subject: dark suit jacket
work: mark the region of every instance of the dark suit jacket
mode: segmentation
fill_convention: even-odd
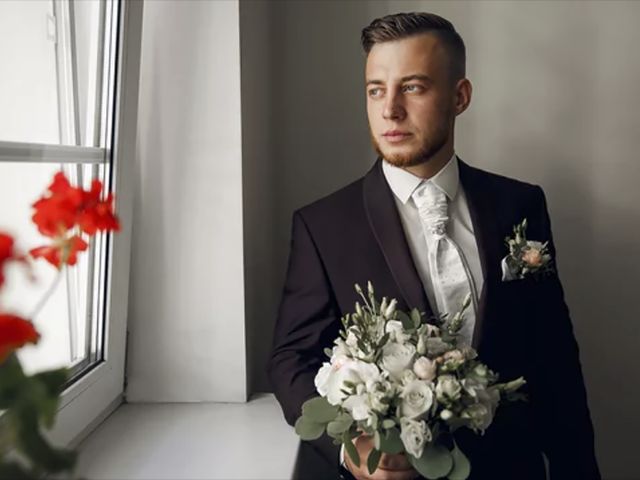
[[[466,193],[479,251],[484,278],[473,342],[481,360],[507,380],[524,375],[529,401],[500,406],[494,422],[482,438],[461,429],[456,434],[459,443],[472,462],[472,479],[544,479],[545,475],[542,451],[547,457],[552,480],[591,480],[600,478],[594,451],[593,432],[579,360],[579,354],[561,284],[556,274],[537,281],[531,278],[502,283],[500,261],[508,253],[504,238],[512,235],[512,228],[524,218],[528,219],[527,238],[549,242],[550,252],[555,259],[555,252],[544,194],[540,187],[476,169],[460,161],[460,181]],[[273,350],[268,369],[274,391],[289,424],[294,425],[305,400],[316,395],[314,377],[326,357],[323,352],[338,335],[341,316],[352,311],[357,297],[353,284],[373,282],[377,297],[397,298],[399,309],[418,308],[429,316],[431,309],[411,256],[394,200],[378,160],[364,177],[340,190],[294,213],[289,265],[274,335]],[[338,466],[338,447],[324,436],[315,442],[301,444],[296,471],[299,478],[332,478]]]

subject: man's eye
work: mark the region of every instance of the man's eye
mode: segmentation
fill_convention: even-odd
[[[381,89],[379,88],[373,88],[369,90],[369,96],[374,97],[379,96],[380,94]]]
[[[410,92],[416,92],[420,91],[421,87],[418,85],[406,85],[404,88],[405,91]]]

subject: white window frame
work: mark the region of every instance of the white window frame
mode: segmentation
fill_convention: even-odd
[[[105,284],[104,348],[102,361],[68,387],[62,394],[55,427],[46,435],[58,445],[76,446],[104,418],[122,403],[124,391],[130,256],[132,234],[133,180],[136,138],[139,76],[142,24],[143,1],[119,1],[119,38],[113,40],[117,54],[114,98],[108,99],[114,107],[113,116],[113,130],[106,136],[113,139],[106,149],[89,147],[71,147],[10,142],[0,142],[0,160],[57,163],[73,163],[79,159],[84,164],[103,164],[106,156],[111,158],[111,190],[116,194],[116,209],[122,228],[120,233],[108,237],[106,259],[110,266]]]

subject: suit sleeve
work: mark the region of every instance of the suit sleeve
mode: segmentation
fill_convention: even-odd
[[[339,331],[339,311],[325,269],[311,234],[301,214],[297,211],[293,217],[289,262],[281,301],[276,322],[272,351],[268,367],[268,374],[286,420],[290,425],[294,425],[301,412],[301,405],[308,399],[317,395],[314,383],[314,378],[326,357],[323,352],[324,348],[331,346]],[[311,443],[331,465],[338,466],[339,450],[325,434],[322,438]]]
[[[544,193],[541,188],[537,187],[534,207],[537,212],[537,222],[528,222],[541,227],[540,236],[527,235],[533,238],[547,240],[556,273],[540,281],[539,311],[538,345],[537,374],[532,385],[531,398],[538,419],[539,435],[549,462],[551,480],[561,480],[572,478],[587,480],[601,480],[594,449],[594,435],[579,357],[579,350],[573,331],[568,308],[565,301],[563,289],[557,273],[556,252],[552,237],[551,226]]]

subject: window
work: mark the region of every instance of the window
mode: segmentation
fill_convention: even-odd
[[[31,222],[31,205],[46,188],[57,170],[63,169],[72,182],[88,188],[93,179],[100,179],[107,190],[116,192],[116,207],[124,232],[116,237],[97,235],[74,268],[68,269],[56,285],[52,297],[33,320],[42,335],[39,345],[25,348],[19,353],[25,369],[30,372],[61,366],[71,367],[72,375],[62,401],[57,430],[59,440],[68,444],[109,405],[117,402],[123,386],[130,233],[131,196],[126,183],[133,160],[135,136],[142,2],[62,0],[0,1],[0,63],[3,67],[0,95],[0,228],[15,236],[22,251],[45,243]],[[18,266],[8,272],[9,280],[2,299],[3,305],[29,317],[37,301],[52,284],[56,272],[43,262],[36,262],[34,273],[38,283],[29,283]]]

